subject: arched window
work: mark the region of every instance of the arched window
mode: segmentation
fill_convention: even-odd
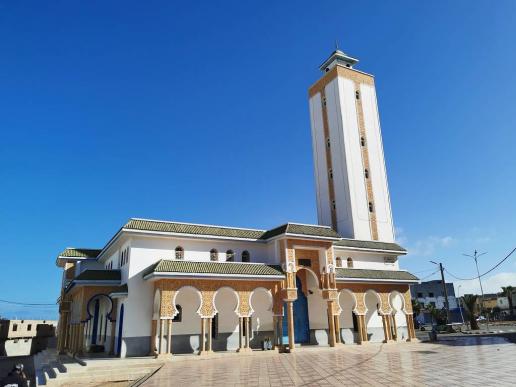
[[[347,260],[347,268],[353,268],[353,259],[350,257],[348,257]]]
[[[211,249],[210,252],[210,260],[213,261],[218,261],[218,251],[215,249]]]
[[[365,169],[364,172],[365,178],[368,179],[369,177],[369,173],[368,169]]]
[[[180,260],[184,259],[184,250],[181,246],[177,246],[175,249],[175,259]]]
[[[340,267],[338,268],[342,267],[342,261],[341,257],[336,257],[336,267]]]
[[[245,249],[242,253],[242,262],[250,262],[250,253],[246,250]]]
[[[371,202],[370,201],[368,205],[369,207],[369,212],[373,212],[374,210],[373,203]]]
[[[175,322],[181,322],[182,320],[182,309],[181,305],[176,305],[176,309],[178,312],[175,317],[173,317],[172,321]]]
[[[227,250],[226,255],[226,261],[233,262],[234,260],[234,254],[233,250]]]
[[[357,100],[360,99],[360,92],[357,90],[355,93],[356,98]]]
[[[360,142],[361,142],[361,146],[365,146],[365,138],[363,137],[361,137]]]

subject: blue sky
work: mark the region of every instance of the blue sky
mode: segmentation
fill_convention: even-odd
[[[66,246],[102,247],[130,216],[269,229],[286,221],[316,223],[316,215],[307,90],[319,77],[317,66],[330,54],[337,38],[342,49],[361,60],[357,68],[375,75],[394,218],[400,240],[411,252],[400,265],[423,278],[435,272],[428,259],[441,260],[455,276],[474,276],[473,262],[460,254],[476,250],[489,252],[480,261],[481,271],[489,268],[516,245],[515,169],[516,165],[514,110],[516,98],[516,5],[515,1],[395,2],[304,1],[280,2],[185,2],[129,1],[73,1],[19,2],[0,1],[0,178],[3,186],[0,207],[1,276],[0,298],[25,302],[54,302],[59,292],[60,271],[54,264],[56,255]],[[516,286],[516,258],[512,258],[485,279],[489,292],[509,281]],[[55,316],[55,308],[19,308],[0,304],[0,315],[47,318]],[[463,283],[462,290],[476,290],[474,283]]]

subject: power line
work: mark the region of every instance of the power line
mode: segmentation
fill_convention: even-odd
[[[494,266],[491,269],[484,273],[478,276],[470,278],[461,278],[456,276],[450,272],[445,268],[445,271],[451,276],[456,279],[466,281],[477,279],[482,277],[488,274],[494,270],[498,267],[512,255],[516,250],[516,248],[514,248],[509,254]]]
[[[439,272],[439,269],[435,271],[429,275],[428,275],[423,278],[419,280],[422,281],[428,278],[429,278],[434,275],[438,272]]]
[[[4,303],[9,304],[24,306],[57,306],[57,304],[55,303],[27,303],[12,301],[0,299],[0,302]]]
[[[0,304],[0,310],[11,310],[14,308],[24,309],[43,310],[52,310],[56,309],[59,305],[50,306],[52,305],[17,305],[11,304],[10,308],[9,305],[5,304]]]
[[[412,273],[414,274],[418,274],[428,272],[434,270],[434,268],[429,268],[427,269],[415,272]]]

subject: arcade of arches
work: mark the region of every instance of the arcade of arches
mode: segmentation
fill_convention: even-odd
[[[276,349],[291,352],[299,345],[327,345],[332,347],[349,343],[363,344],[372,341],[412,341],[415,337],[410,298],[409,285],[404,283],[344,282],[337,279],[330,249],[296,247],[286,244],[282,279],[214,278],[161,278],[153,281],[152,308],[148,346],[150,354],[163,357],[176,353],[196,353],[207,356],[214,351],[231,351],[246,352],[269,343]],[[82,286],[67,294],[61,303],[60,338],[58,344],[60,351],[80,353],[93,345],[101,346],[106,353],[120,355],[124,298],[114,296],[116,288]]]

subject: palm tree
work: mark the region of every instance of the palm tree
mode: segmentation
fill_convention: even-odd
[[[511,318],[513,315],[513,306],[512,293],[514,289],[512,286],[508,286],[506,287],[502,287],[503,293],[503,295],[507,297],[508,299],[509,307],[509,311]]]
[[[423,307],[423,306],[419,301],[414,299],[413,301],[412,299],[412,307],[414,315],[417,316],[419,315]]]
[[[431,318],[431,324],[434,325],[435,307],[435,306],[431,304],[426,304],[424,308],[426,312],[428,312]]]
[[[462,303],[465,308],[467,312],[469,317],[471,330],[479,330],[478,321],[477,323],[476,316],[478,307],[477,302],[478,295],[467,294],[462,297]]]

